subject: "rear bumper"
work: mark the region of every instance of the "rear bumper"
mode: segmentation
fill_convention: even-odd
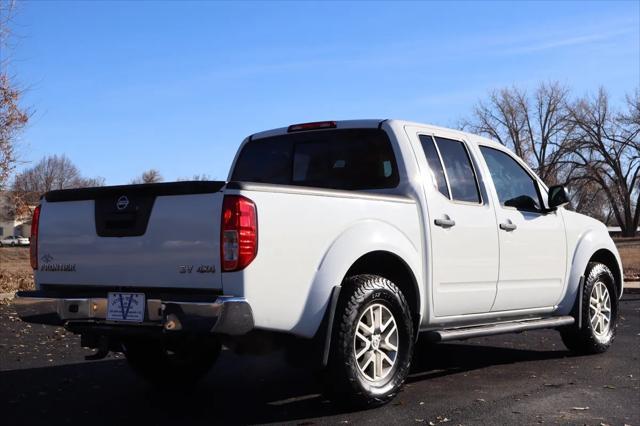
[[[211,302],[175,301],[155,299],[147,299],[145,318],[143,322],[139,323],[107,321],[107,298],[101,297],[74,298],[70,297],[46,297],[39,291],[34,292],[18,292],[13,303],[21,319],[26,322],[51,325],[94,327],[98,329],[102,326],[112,329],[120,326],[129,328],[134,327],[150,327],[161,328],[168,332],[178,332],[182,331],[237,335],[246,334],[255,327],[251,307],[245,298],[222,296]]]

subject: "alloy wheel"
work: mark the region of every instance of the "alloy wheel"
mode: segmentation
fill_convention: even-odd
[[[611,299],[606,285],[603,282],[599,281],[594,284],[591,292],[589,308],[591,325],[595,335],[599,337],[605,336],[608,332],[610,328],[611,318]]]
[[[390,310],[382,304],[376,303],[369,306],[363,313],[358,321],[354,339],[354,355],[360,371],[368,381],[378,382],[386,378],[394,367],[398,355],[399,333],[396,321]]]

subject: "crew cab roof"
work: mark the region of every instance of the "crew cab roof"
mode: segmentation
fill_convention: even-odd
[[[482,142],[482,144],[490,146],[503,147],[503,145],[493,140],[474,134],[462,131],[429,124],[414,122],[406,120],[390,119],[359,119],[355,120],[343,120],[335,121],[337,128],[374,128],[378,127],[385,122],[401,127],[408,126],[412,126],[421,127],[428,131],[438,132],[439,131],[445,131],[449,133],[453,132],[459,134],[460,137],[472,143]],[[280,135],[287,134],[289,126],[286,126],[256,133],[250,136],[250,139],[257,139]]]
[[[335,128],[375,128],[379,126],[385,120],[381,119],[362,119],[360,120],[347,120],[333,121],[337,124]],[[252,139],[256,139],[280,135],[287,134],[289,126],[285,126],[287,127],[282,127],[264,131],[253,134],[250,138]]]

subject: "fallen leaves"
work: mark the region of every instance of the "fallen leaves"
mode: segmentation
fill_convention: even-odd
[[[435,420],[432,420],[426,423],[426,419],[418,418],[414,418],[415,423],[425,423],[429,425],[430,426],[434,426],[438,424],[447,423],[451,421],[451,419],[447,417],[443,416],[437,416]]]
[[[0,270],[0,293],[10,293],[22,290],[31,290],[35,289],[32,271],[11,272],[4,270]]]

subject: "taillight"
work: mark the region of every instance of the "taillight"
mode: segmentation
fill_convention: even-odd
[[[222,270],[227,272],[241,270],[250,264],[256,256],[258,247],[257,213],[255,204],[247,198],[239,195],[225,195],[223,201],[221,231],[221,241],[220,245]]]
[[[38,240],[39,220],[41,208],[39,204],[35,209],[33,213],[31,229],[30,244],[30,260],[31,266],[34,270],[38,269],[38,255],[37,250]]]

